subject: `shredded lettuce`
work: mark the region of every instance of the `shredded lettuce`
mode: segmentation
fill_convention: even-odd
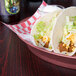
[[[47,23],[43,21],[38,22],[36,26],[36,32],[37,32],[34,36],[35,39],[40,39],[40,37],[46,36],[44,35],[50,36],[51,31],[55,22],[56,17],[53,17],[52,20],[51,20]]]
[[[66,16],[66,25],[64,27],[64,34],[68,34],[69,31],[74,31],[72,30],[76,29],[76,16],[70,17],[71,16]]]
[[[40,32],[44,30],[45,26],[45,22],[41,21],[36,25],[37,31],[38,32]]]
[[[36,35],[34,35],[35,40],[36,39],[39,39],[40,38],[40,34]]]
[[[66,16],[66,23],[64,27],[64,34],[62,38],[62,42],[63,42],[68,45],[69,44],[69,40],[67,40],[67,37],[69,37],[70,33],[76,33],[76,16],[71,16],[73,17],[69,16]]]

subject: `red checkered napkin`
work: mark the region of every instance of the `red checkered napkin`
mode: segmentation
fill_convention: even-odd
[[[33,43],[35,45],[34,39],[33,38],[30,34],[32,28],[34,24],[41,16],[40,12],[38,11],[40,10],[38,10],[34,13],[35,14],[31,16],[28,20],[23,22],[19,24],[13,25],[9,25],[4,23],[4,25],[5,25],[18,35],[22,40],[26,40]],[[38,9],[42,9],[48,5],[43,1],[39,8]]]

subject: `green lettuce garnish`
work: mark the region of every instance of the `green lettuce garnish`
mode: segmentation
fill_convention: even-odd
[[[49,37],[52,29],[55,22],[56,17],[53,17],[52,20],[48,21],[49,22],[42,21],[38,22],[36,26],[36,34],[34,36],[35,39],[39,39],[39,38],[44,36],[47,35]]]
[[[76,29],[76,16],[71,16],[73,17],[69,16],[66,16],[66,25],[64,27],[64,34],[68,34],[70,30],[71,31],[73,30]]]

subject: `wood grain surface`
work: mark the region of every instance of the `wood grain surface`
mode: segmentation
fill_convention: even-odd
[[[44,61],[38,57],[33,54],[29,49],[25,43],[20,39],[19,39],[17,35],[4,25],[0,23],[0,76],[76,76],[76,70],[69,69],[54,65],[55,64],[51,64],[49,63]]]

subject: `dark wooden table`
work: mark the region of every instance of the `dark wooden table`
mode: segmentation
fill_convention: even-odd
[[[47,62],[43,61],[43,60],[36,56],[31,52],[27,46],[22,40],[18,38],[19,37],[8,28],[4,25],[2,24],[0,24],[0,76],[76,76],[76,70],[69,69],[57,66],[53,64],[51,64]],[[28,11],[27,12],[28,14]]]

